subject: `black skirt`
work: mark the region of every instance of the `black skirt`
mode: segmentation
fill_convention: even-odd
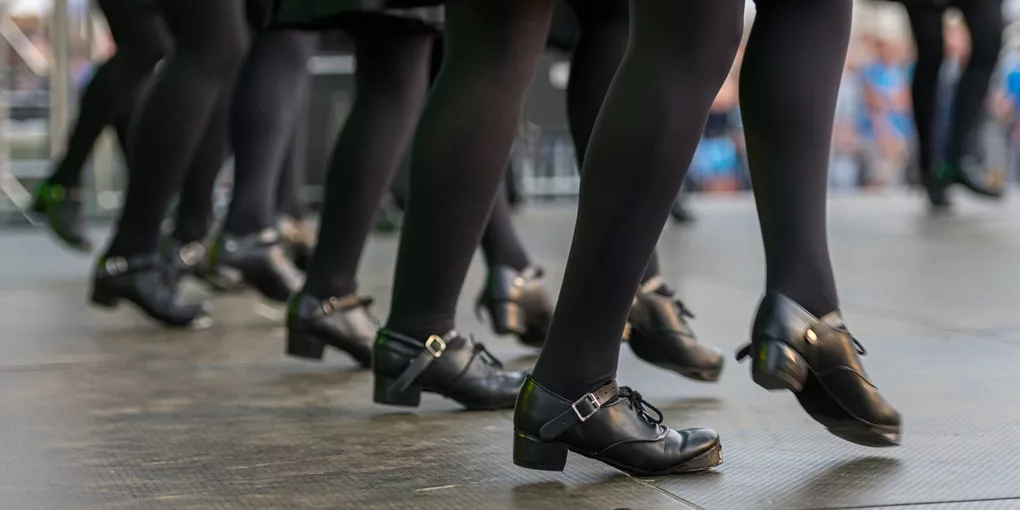
[[[316,30],[343,28],[345,24],[356,19],[359,14],[376,14],[399,19],[405,21],[410,28],[438,31],[442,30],[444,16],[442,4],[444,0],[276,0],[269,26],[281,28],[292,28]]]

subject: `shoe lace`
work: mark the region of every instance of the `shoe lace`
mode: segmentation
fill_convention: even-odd
[[[693,319],[696,316],[684,304],[681,300],[677,299],[674,302],[681,317],[689,318]]]
[[[691,310],[679,299],[672,299],[678,313],[681,317],[694,319],[696,317]],[[674,297],[676,293],[672,288],[665,284],[663,284],[654,292],[667,297]]]
[[[481,358],[484,363],[498,369],[502,369],[504,365],[480,342],[476,342],[473,335],[469,335],[469,340],[472,345],[473,353],[468,365],[476,358]]]
[[[378,328],[382,328],[382,323],[371,311],[371,307],[374,303],[374,298],[369,296],[358,297],[357,306],[363,308],[370,321]]]
[[[664,419],[662,412],[654,406],[646,401],[639,392],[627,386],[624,386],[619,388],[619,398],[629,400],[628,407],[633,410],[636,410],[641,417],[651,424],[658,425],[662,423]],[[654,417],[648,412],[649,410],[655,413]]]

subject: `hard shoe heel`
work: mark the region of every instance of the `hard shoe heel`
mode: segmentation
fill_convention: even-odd
[[[93,288],[91,296],[91,302],[99,306],[107,308],[112,308],[118,305],[120,300],[120,296],[98,286]]]
[[[568,452],[567,448],[556,444],[545,442],[540,439],[515,431],[513,442],[513,462],[518,466],[528,469],[550,471],[563,471],[565,466]]]
[[[809,370],[807,362],[794,350],[786,344],[778,341],[769,341],[756,345],[754,351],[754,358],[752,368],[752,378],[755,383],[768,390],[790,390],[798,393],[803,389]]]
[[[325,344],[306,332],[300,331],[288,331],[286,353],[291,356],[312,360],[322,360],[324,356]]]
[[[498,334],[503,335],[515,334],[520,335],[527,333],[527,326],[526,313],[524,309],[516,303],[508,301],[494,303],[489,309],[492,318],[494,331]]]
[[[417,385],[412,385],[402,391],[391,390],[394,386],[395,379],[392,379],[376,375],[374,382],[373,400],[377,403],[397,406],[416,407],[420,405],[421,391],[421,387]]]

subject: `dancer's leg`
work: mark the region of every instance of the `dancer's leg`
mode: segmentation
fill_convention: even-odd
[[[531,380],[523,386],[515,411],[514,461],[520,465],[538,469],[562,470],[566,455],[563,442],[577,451],[598,455],[618,467],[640,474],[668,474],[709,468],[719,463],[719,442],[716,433],[698,428],[677,433],[659,425],[636,392],[615,385],[620,338],[643,274],[695,150],[716,93],[727,76],[742,35],[743,0],[717,0],[713,2],[632,2],[633,31],[629,48],[600,113],[582,171],[578,216],[562,287],[550,333]]]
[[[716,92],[727,75],[741,37],[743,2],[736,0],[703,3],[634,2],[632,43],[600,114],[582,173],[578,218],[552,329],[534,373],[536,379],[550,390],[569,399],[599,387],[615,375],[621,337],[637,288],[684,176],[685,161],[691,160]]]
[[[78,118],[69,138],[66,151],[48,181],[68,187],[79,187],[82,168],[96,140],[104,128],[114,123],[125,111],[132,108],[134,99],[157,64],[170,49],[170,38],[157,11],[140,6],[138,2],[131,0],[100,0],[99,5],[105,16],[112,36],[117,46],[117,52],[100,66],[92,78],[81,99]]]
[[[413,149],[407,221],[402,231],[389,327],[412,336],[442,335],[453,328],[455,307],[473,251],[480,238],[506,163],[521,114],[522,104],[547,32],[553,1],[547,0],[473,2],[469,0],[449,1],[445,60],[419,124]]]
[[[421,32],[409,32],[374,14],[349,30],[354,40],[358,66],[356,76],[356,97],[346,123],[335,144],[328,174],[319,232],[319,241],[310,264],[305,291],[320,299],[351,294],[357,289],[355,278],[365,243],[371,229],[373,217],[402,157],[423,104],[428,85],[428,69],[430,50],[434,35]]]
[[[170,202],[195,154],[221,92],[230,86],[244,52],[245,35],[240,0],[225,0],[211,3],[195,0],[163,2],[162,11],[175,40],[175,50],[162,72],[137,120],[129,168],[131,172],[126,200],[108,254],[126,256],[154,253],[157,248],[160,226]]]
[[[243,236],[274,226],[277,213],[277,191],[300,112],[310,89],[311,77],[307,70],[307,62],[318,48],[318,34],[292,30],[273,29],[257,35],[240,76],[235,94],[231,124],[231,136],[235,154],[235,184],[231,202],[223,229],[233,235]]]
[[[848,331],[839,314],[837,296],[827,244],[826,213],[827,172],[836,101],[850,32],[852,1],[759,0],[756,20],[742,64],[740,94],[750,169],[766,255],[766,294],[759,307],[752,331],[752,344],[737,357],[751,357],[753,381],[767,389],[790,389],[808,413],[838,437],[867,446],[891,446],[899,443],[900,414],[884,400],[867,377],[857,354],[865,351]]]
[[[978,125],[989,90],[989,85],[1002,47],[1003,21],[1001,0],[987,0],[985,1],[960,1],[957,6],[963,14],[971,36],[971,49],[968,61],[957,85],[946,155],[946,160],[954,165],[973,150]]]
[[[938,109],[938,100],[939,74],[944,56],[943,27],[942,17],[944,9],[931,5],[925,2],[907,5],[907,11],[916,45],[917,57],[913,75],[912,87],[913,111],[917,134],[921,178],[929,192],[930,198],[934,205],[942,206],[946,204],[944,189],[934,179],[935,142],[935,120]]]
[[[233,92],[228,88],[221,93],[204,134],[184,177],[180,190],[175,216],[173,238],[183,244],[205,241],[213,221],[214,195],[215,184],[230,152],[229,127],[230,101]]]
[[[53,233],[69,247],[83,251],[91,251],[92,244],[86,233],[81,212],[82,207],[80,185],[83,166],[99,135],[106,126],[116,123],[122,146],[126,150],[127,121],[134,110],[135,103],[156,64],[169,49],[169,35],[157,13],[133,0],[103,0],[99,3],[106,15],[111,32],[118,46],[117,53],[99,68],[84,92],[77,121],[71,132],[66,151],[56,164],[52,174],[37,188],[33,210],[45,214],[47,223]]]

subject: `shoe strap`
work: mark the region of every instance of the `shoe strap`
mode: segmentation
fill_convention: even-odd
[[[542,426],[539,431],[540,438],[544,440],[551,440],[556,438],[571,429],[585,422],[597,413],[603,406],[617,398],[619,394],[619,388],[615,379],[609,383],[595,391],[584,395],[579,399],[571,404],[569,408]]]
[[[431,335],[423,342],[412,337],[384,329],[381,333],[389,338],[418,347],[424,346],[424,350],[420,352],[387,390],[391,394],[400,393],[404,391],[434,362],[441,357],[447,348],[448,343],[457,336],[456,332],[452,331],[443,336]]]
[[[98,268],[108,276],[116,276],[143,270],[162,267],[162,258],[157,254],[149,254],[145,255],[138,255],[131,257],[110,256],[101,260]]]

